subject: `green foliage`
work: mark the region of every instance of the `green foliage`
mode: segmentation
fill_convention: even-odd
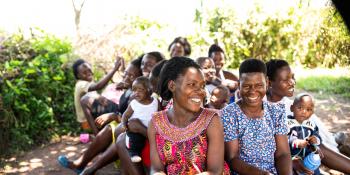
[[[322,76],[312,76],[298,79],[297,84],[297,88],[306,90],[307,91],[317,92],[327,94],[337,94],[347,98],[350,98],[350,77],[347,77],[343,76],[337,77],[324,75]]]
[[[66,67],[69,59],[72,48],[70,43],[52,36],[42,33],[39,35],[35,35],[26,40],[22,34],[15,34],[5,39],[2,43],[2,47],[0,51],[0,77],[2,77],[0,87],[1,93],[0,100],[1,104],[0,109],[1,116],[0,121],[0,127],[2,131],[0,135],[0,155],[7,154],[19,150],[24,150],[48,140],[55,135],[67,133],[76,130],[78,127],[75,121],[73,97],[74,78],[71,70]]]
[[[214,43],[218,43],[226,50],[227,67],[233,68],[237,68],[242,61],[247,58],[258,58],[265,61],[274,58],[281,58],[286,60],[291,63],[301,64],[307,67],[333,67],[337,65],[341,66],[350,65],[350,37],[340,16],[336,12],[333,7],[328,7],[324,9],[316,11],[305,9],[301,5],[297,8],[290,8],[288,12],[284,15],[273,15],[265,16],[260,11],[260,7],[257,5],[255,11],[250,13],[246,19],[241,19],[237,18],[233,9],[227,8],[216,8],[213,10],[203,11],[196,9],[195,20],[199,27],[196,34],[190,37],[190,41],[194,43],[194,53],[197,50],[202,53],[207,53],[207,48],[202,49],[204,44],[208,46]],[[318,21],[311,24],[309,21]]]

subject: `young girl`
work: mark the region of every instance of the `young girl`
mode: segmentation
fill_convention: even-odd
[[[126,128],[128,127],[128,120],[132,118],[136,118],[140,120],[146,127],[148,127],[148,123],[151,118],[151,116],[154,112],[158,111],[158,103],[159,103],[157,99],[151,96],[152,94],[151,83],[147,77],[138,77],[133,83],[132,88],[134,99],[130,103],[127,109],[124,113],[122,119],[123,126]],[[132,162],[139,162],[142,160],[140,156],[146,138],[140,134],[128,131],[127,130],[126,145],[130,154]]]
[[[125,132],[120,123],[117,127],[111,124],[104,127],[96,136],[96,137],[88,147],[86,151],[76,160],[70,160],[65,156],[62,155],[58,157],[58,161],[63,167],[71,169],[78,173],[80,173],[93,158],[100,153],[107,149],[110,144],[115,142],[117,138],[120,133]],[[119,108],[121,112],[125,111],[128,105],[129,98],[131,93],[129,93],[133,81],[142,74],[140,67],[142,57],[133,60],[127,67],[124,72],[123,78],[120,84],[122,84],[121,88],[126,89],[119,101]]]
[[[148,129],[148,136],[150,144],[151,166],[151,174],[200,174],[198,173],[221,174],[223,171],[224,159],[223,130],[219,117],[214,111],[202,107],[205,96],[205,80],[200,68],[193,60],[183,57],[175,57],[167,62],[164,66],[161,72],[159,84],[159,89],[160,95],[163,100],[168,100],[173,97],[173,107],[167,110],[154,113]]]
[[[271,104],[263,100],[266,93],[267,84],[266,71],[266,66],[261,60],[253,59],[247,59],[241,63],[239,70],[239,87],[241,98],[240,100],[225,107],[222,112],[222,119],[224,127],[225,149],[225,157],[231,169],[234,173],[243,174],[284,174],[288,175],[292,173],[292,167],[289,148],[288,144],[286,118],[284,111],[279,106]]]
[[[295,84],[294,74],[288,63],[284,60],[271,60],[266,63],[267,69],[267,75],[269,79],[269,84],[267,96],[267,100],[274,103],[284,106],[285,114],[290,115],[291,114],[290,107],[293,102],[287,97],[292,97],[294,92]],[[350,159],[342,155],[337,152],[336,144],[332,135],[330,134],[316,115],[312,115],[311,120],[314,120],[319,128],[319,132],[323,142],[320,146],[320,148],[324,156],[322,163],[328,167],[332,169],[346,173],[350,173]],[[301,161],[296,158],[293,162],[293,168],[294,168],[301,172],[308,173],[313,173],[304,167]]]
[[[99,128],[112,121],[117,120],[118,115],[109,115],[106,117],[99,117],[103,114],[108,113],[113,113],[117,114],[119,109],[118,110],[118,105],[98,94],[97,91],[103,89],[111,79],[116,71],[120,68],[122,62],[122,58],[118,57],[112,70],[105,76],[101,80],[96,83],[93,80],[93,73],[90,65],[85,60],[79,59],[72,65],[74,75],[77,80],[76,85],[75,83],[74,100],[75,108],[77,117],[77,121],[81,123],[82,130],[92,129],[92,130],[96,136],[99,131],[98,127]],[[89,101],[89,113],[87,110],[88,107],[84,101]],[[89,100],[83,100],[87,98]],[[83,104],[80,102],[83,101]]]

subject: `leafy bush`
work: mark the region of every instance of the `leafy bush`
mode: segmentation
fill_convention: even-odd
[[[75,131],[78,127],[75,121],[73,94],[73,89],[75,81],[71,70],[67,68],[69,58],[72,51],[72,47],[70,43],[52,36],[42,33],[35,35],[26,40],[22,34],[15,34],[7,38],[1,43],[0,58],[0,77],[2,77],[0,84],[0,88],[2,96],[0,96],[0,114],[1,112],[0,125],[1,130],[0,139],[0,155],[7,154],[19,150],[24,150],[48,140],[58,134],[63,134],[71,131]]]
[[[327,7],[316,11],[308,8],[300,2],[299,8],[291,7],[286,14],[277,14],[273,16],[264,16],[257,5],[255,11],[250,13],[248,18],[244,19],[239,19],[235,15],[234,9],[226,8],[216,8],[212,10],[196,10],[196,14],[195,21],[199,26],[198,32],[189,38],[194,44],[194,52],[198,51],[206,53],[210,44],[218,43],[226,50],[227,66],[231,68],[237,68],[244,59],[252,57],[261,59],[265,61],[274,58],[280,58],[285,59],[289,62],[307,67],[324,67],[345,66],[350,64],[350,37],[344,23],[333,7]],[[203,49],[204,45],[208,46]]]

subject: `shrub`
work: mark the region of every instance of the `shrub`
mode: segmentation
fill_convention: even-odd
[[[73,94],[73,89],[75,81],[71,70],[67,67],[69,58],[72,51],[72,47],[70,43],[64,40],[59,39],[53,36],[42,33],[33,36],[26,40],[22,33],[12,35],[2,41],[0,53],[0,77],[2,77],[0,84],[0,88],[2,96],[0,96],[0,111],[1,115],[0,124],[1,131],[0,138],[0,155],[13,153],[13,151],[24,150],[48,140],[55,135],[75,131],[78,127],[75,121]]]

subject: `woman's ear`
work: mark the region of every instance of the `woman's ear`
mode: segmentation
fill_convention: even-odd
[[[175,92],[176,85],[174,81],[172,80],[170,80],[168,84],[168,88],[171,92]]]

